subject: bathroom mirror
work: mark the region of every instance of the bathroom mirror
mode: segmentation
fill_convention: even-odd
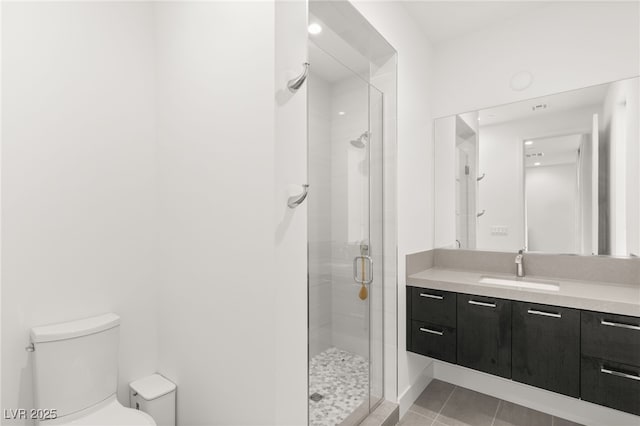
[[[640,183],[639,78],[624,80],[438,119],[434,123],[435,151],[435,247],[506,251],[524,250],[537,252],[591,255],[640,256]]]

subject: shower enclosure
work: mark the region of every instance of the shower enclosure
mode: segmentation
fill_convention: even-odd
[[[308,99],[308,175],[310,188],[308,200],[309,370],[309,425],[358,424],[384,397],[384,366],[385,256],[384,197],[385,177],[384,94],[375,84],[374,73],[379,70],[378,63],[389,63],[395,73],[395,51],[388,49],[374,60],[357,45],[351,24],[361,16],[345,2],[318,2],[310,1],[310,16]]]

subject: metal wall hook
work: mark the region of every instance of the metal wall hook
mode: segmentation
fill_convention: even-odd
[[[485,174],[484,172],[481,176],[476,178],[477,181],[481,181],[485,176]]]
[[[301,75],[295,78],[288,81],[287,86],[290,91],[294,93],[300,88],[306,79],[308,75],[309,69],[310,64],[307,62],[303,62],[304,69]]]
[[[483,209],[483,210],[475,215],[478,217],[480,217],[484,215],[486,211],[486,210]]]
[[[288,204],[287,202],[288,207],[293,209],[300,205],[306,198],[308,194],[308,190],[309,186],[308,184],[303,184],[302,186],[303,190],[302,194],[296,196],[292,196],[288,198]]]

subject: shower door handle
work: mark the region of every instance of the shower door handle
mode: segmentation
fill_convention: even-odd
[[[353,261],[353,275],[355,283],[363,284],[367,285],[373,283],[373,262],[371,257],[366,255],[362,255],[360,256],[356,256]],[[358,267],[362,265],[362,274],[358,275]],[[365,263],[368,267],[364,268]]]

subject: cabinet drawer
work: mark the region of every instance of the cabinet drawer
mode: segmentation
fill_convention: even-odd
[[[507,378],[511,378],[511,331],[511,302],[507,300],[463,294],[457,294],[457,360],[458,364],[474,369]]]
[[[455,328],[456,326],[456,293],[420,288],[412,288],[412,319],[433,324]]]
[[[424,355],[437,359],[453,363],[456,363],[456,332],[454,328],[440,326],[418,321],[412,321],[411,329],[412,339],[412,352],[418,353]]]
[[[581,399],[637,415],[640,415],[640,367],[635,367],[609,361],[583,356],[581,364]]]
[[[640,366],[640,318],[609,314],[596,312],[582,311],[581,316],[581,355],[609,360],[621,363]]]

